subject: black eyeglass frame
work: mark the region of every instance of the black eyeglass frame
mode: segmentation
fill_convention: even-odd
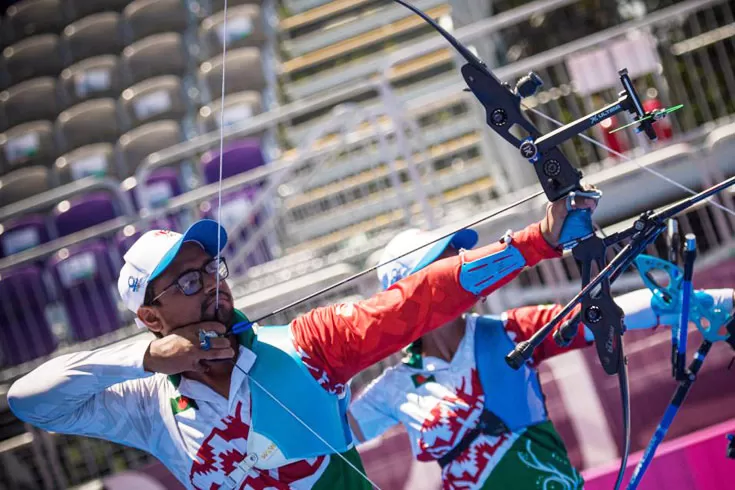
[[[174,286],[178,288],[185,296],[191,296],[201,291],[204,285],[203,273],[204,274],[216,275],[220,269],[220,265],[225,267],[223,273],[219,273],[219,280],[225,280],[229,275],[229,270],[226,261],[224,257],[216,257],[205,263],[200,269],[190,269],[183,272],[170,284],[163,289],[160,293],[150,300],[150,304],[154,303]],[[194,291],[187,293],[184,288],[180,283],[183,277],[194,272],[197,274],[196,278],[198,285]],[[206,270],[214,263],[218,264],[216,268],[212,271]]]

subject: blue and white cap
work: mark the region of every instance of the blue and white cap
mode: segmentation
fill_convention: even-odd
[[[227,233],[216,221],[205,219],[197,222],[190,226],[183,235],[169,230],[155,230],[146,232],[133,244],[124,256],[124,264],[121,269],[118,281],[118,290],[123,302],[128,309],[135,313],[144,301],[146,287],[166,269],[175,258],[183,244],[189,242],[197,243],[210,255],[214,257],[224,248],[227,242]],[[140,327],[146,327],[136,318],[136,324]],[[220,245],[218,250],[218,233]]]
[[[478,235],[474,230],[468,229],[461,230],[432,244],[429,244],[443,234],[423,231],[419,229],[408,229],[395,236],[384,249],[378,264],[384,264],[376,270],[383,289],[386,289],[394,283],[422,269],[436,260],[450,245],[456,249],[471,249],[477,244]],[[425,246],[403,257],[400,256],[425,244]]]

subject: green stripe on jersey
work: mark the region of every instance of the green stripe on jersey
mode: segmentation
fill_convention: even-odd
[[[569,461],[568,454],[561,438],[551,422],[547,421],[530,427],[524,431],[498,463],[484,482],[481,490],[502,489],[525,490],[583,490],[584,482],[582,477]]]
[[[333,490],[337,489],[350,490],[372,490],[372,486],[369,482],[342,459],[337,455],[333,454],[329,456],[330,461],[325,471],[312,488],[312,490]],[[351,463],[363,473],[365,473],[358,451],[353,448],[341,454]]]

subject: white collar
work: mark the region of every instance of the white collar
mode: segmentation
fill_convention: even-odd
[[[178,389],[182,395],[195,400],[216,403],[222,403],[226,399],[208,386],[201,382],[182,376]],[[246,373],[250,371],[257,357],[255,353],[243,346],[239,346],[239,354],[236,366],[240,367]],[[240,369],[233,368],[230,385],[229,398],[230,406],[237,398],[237,394],[246,376]]]

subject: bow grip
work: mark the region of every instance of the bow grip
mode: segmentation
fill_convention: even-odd
[[[598,202],[602,194],[600,191],[576,191],[570,193],[567,197],[567,207],[568,213],[561,230],[559,242],[565,250],[573,248],[580,242],[588,238],[594,234],[594,230],[592,222],[592,211],[589,209],[575,209],[573,206],[574,201],[577,196],[591,198]]]

